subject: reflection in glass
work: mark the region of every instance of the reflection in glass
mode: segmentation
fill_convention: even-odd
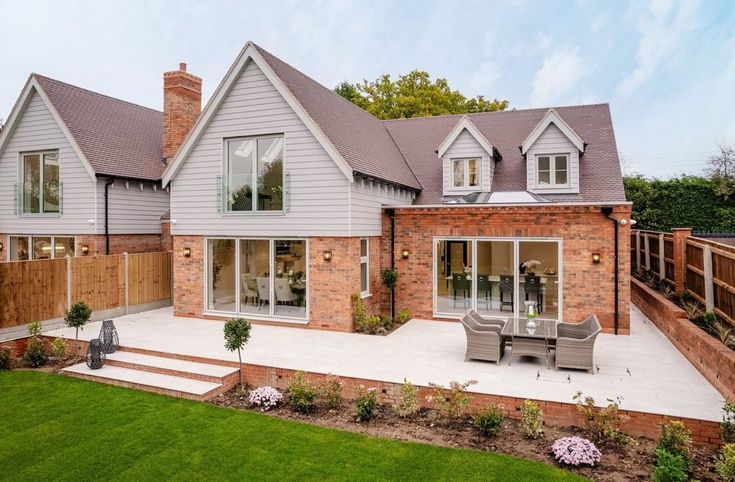
[[[43,212],[48,213],[60,213],[60,195],[59,166],[58,153],[43,154],[44,161],[43,186],[43,193],[44,203]]]
[[[274,267],[275,271],[274,288],[274,314],[278,316],[302,318],[306,318],[306,295],[307,289],[306,266],[306,242],[302,240],[275,240],[274,245]]]
[[[29,259],[29,254],[28,237],[24,237],[10,236],[10,261],[23,261]]]
[[[23,168],[23,213],[40,213],[41,170],[40,163],[42,157],[38,154],[23,156],[24,163]]]
[[[236,287],[235,276],[236,254],[235,245],[235,241],[230,239],[209,239],[208,244],[208,309],[212,310],[234,312],[236,307],[235,302],[235,291]]]
[[[535,303],[540,318],[553,319],[558,319],[559,303],[559,272],[558,243],[554,241],[519,241],[519,264],[520,268],[519,291],[521,301],[530,301]],[[537,261],[541,264],[530,263],[531,268],[523,268],[522,264],[530,261]],[[521,313],[522,317],[526,315]]]
[[[54,258],[60,258],[68,256],[74,256],[74,237],[54,237]]]
[[[463,313],[471,308],[472,294],[472,241],[439,240],[437,244],[437,262],[436,271],[437,275],[436,284],[437,289],[436,308],[438,313]]]
[[[53,257],[53,253],[51,237],[32,237],[31,240],[33,252],[32,259],[50,259]]]
[[[513,241],[477,241],[477,281],[476,288],[477,310],[482,316],[506,316],[514,311],[514,287],[513,283],[514,261]]]
[[[283,210],[283,137],[274,137],[272,138],[264,138],[258,139],[258,210]]]
[[[252,180],[253,166],[256,148],[256,139],[238,139],[228,141],[228,177],[226,182],[227,190],[227,208],[231,211],[248,211],[252,210],[253,184]]]
[[[240,312],[244,313],[266,315],[270,315],[270,297],[269,240],[240,240]]]

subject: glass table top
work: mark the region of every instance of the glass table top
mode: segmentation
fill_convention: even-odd
[[[533,320],[535,327],[533,325],[529,326],[530,320],[523,318],[516,317],[514,318],[509,318],[502,329],[501,333],[505,336],[511,336],[550,339],[556,339],[557,335],[557,320],[537,318]]]

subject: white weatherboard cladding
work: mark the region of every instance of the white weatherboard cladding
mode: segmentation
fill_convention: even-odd
[[[131,181],[115,180],[113,185],[109,189],[109,214],[110,234],[161,234],[161,217],[169,208],[169,193],[160,187],[154,190],[152,182],[144,183],[141,191],[139,182]],[[97,183],[97,190],[98,234],[104,234],[105,226],[105,200],[104,195],[106,179],[100,178]]]
[[[350,208],[351,212],[351,236],[380,236],[382,230],[381,221],[382,217],[381,206],[410,206],[414,197],[413,192],[386,184],[357,177],[351,188]]]
[[[535,193],[579,193],[580,189],[579,184],[579,152],[577,148],[566,136],[562,131],[553,124],[550,124],[527,152],[527,182],[528,190]],[[537,173],[536,162],[536,156],[545,154],[569,154],[569,166],[570,186],[563,188],[546,187],[540,188],[536,188],[537,182],[536,177]]]
[[[255,63],[250,60],[230,90],[171,183],[172,233],[215,236],[344,236],[349,234],[349,207],[350,185],[344,174]],[[267,134],[284,133],[284,168],[289,177],[288,211],[284,213],[218,213],[219,193],[218,176],[223,175],[223,138]]]
[[[480,191],[491,191],[494,167],[494,161],[491,161],[490,157],[487,152],[467,130],[463,131],[446,151],[442,159],[443,165],[443,189],[444,195],[454,195]],[[480,186],[467,188],[453,188],[451,185],[451,159],[466,158],[473,158],[471,157],[481,158],[480,169]]]
[[[93,234],[96,226],[87,220],[95,218],[95,183],[74,150],[39,94],[34,92],[20,118],[5,148],[0,156],[0,232],[7,234]],[[17,215],[15,201],[15,185],[20,183],[20,153],[40,150],[59,150],[59,176],[63,187],[62,198],[62,213],[57,215]]]

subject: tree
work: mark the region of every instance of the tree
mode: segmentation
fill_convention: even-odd
[[[428,72],[416,70],[401,76],[394,82],[388,74],[383,75],[372,81],[364,80],[360,83],[352,84],[346,81],[341,83],[335,88],[335,92],[377,117],[381,119],[391,119],[497,111],[505,110],[510,103],[506,100],[487,100],[482,94],[469,99],[459,92],[450,88],[446,79],[440,78],[432,81]]]
[[[247,321],[241,318],[233,318],[226,321],[224,327],[225,348],[229,351],[237,351],[240,369],[240,388],[244,388],[243,379],[242,366],[241,351],[249,340],[251,328],[251,324]]]
[[[735,148],[722,143],[718,145],[720,152],[709,159],[707,168],[705,169],[705,173],[712,182],[715,192],[724,199],[730,198],[735,192]]]
[[[66,311],[64,319],[67,326],[76,329],[76,335],[75,335],[77,350],[77,356],[79,356],[79,350],[78,335],[80,328],[82,329],[90,319],[92,311],[85,302],[81,301],[72,305],[70,309]]]

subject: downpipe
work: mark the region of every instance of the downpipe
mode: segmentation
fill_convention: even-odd
[[[606,206],[601,208],[602,214],[613,222],[614,228],[614,299],[614,334],[619,335],[619,224],[626,225],[628,221],[624,219],[618,220],[612,216],[613,208],[608,206]]]
[[[105,235],[106,251],[106,255],[110,255],[110,243],[109,220],[109,187],[114,184],[114,178],[107,181],[105,185],[104,195],[105,203]]]
[[[386,213],[390,219],[390,257],[391,263],[390,262],[391,271],[395,269],[395,209],[386,209]],[[390,314],[392,320],[395,316],[394,288],[390,288]]]

